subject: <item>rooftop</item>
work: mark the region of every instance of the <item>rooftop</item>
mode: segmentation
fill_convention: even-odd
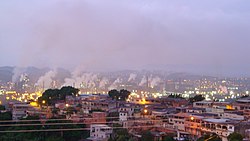
[[[210,118],[209,119],[205,119],[203,120],[207,122],[218,123],[227,123],[231,121],[228,119],[218,119]]]

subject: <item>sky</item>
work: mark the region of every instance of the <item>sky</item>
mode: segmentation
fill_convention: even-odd
[[[127,70],[131,69],[136,70],[144,69],[182,71],[217,74],[250,75],[250,0],[190,0],[186,1],[178,0],[68,0],[44,0],[40,1],[34,0],[9,0],[0,2],[0,66],[17,66],[24,67],[28,66],[45,67],[61,67],[69,69],[79,67],[83,69],[99,71],[122,70]]]

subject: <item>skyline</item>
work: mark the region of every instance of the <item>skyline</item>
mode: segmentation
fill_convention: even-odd
[[[0,2],[0,45],[1,49],[0,66],[18,66],[25,67],[30,66],[55,68],[60,67],[70,69],[80,67],[85,70],[106,71],[129,69],[135,70],[148,69],[162,69],[213,74],[232,75],[245,75],[250,76],[250,66],[248,66],[249,57],[248,52],[250,51],[248,38],[250,34],[250,11],[249,6],[250,2],[242,0],[236,1],[229,0],[219,1],[204,1],[200,2],[194,0],[186,2],[180,1],[153,1],[149,0],[145,1],[140,0],[136,1],[118,1],[78,0],[71,1],[61,0],[38,2],[40,1],[4,1]]]

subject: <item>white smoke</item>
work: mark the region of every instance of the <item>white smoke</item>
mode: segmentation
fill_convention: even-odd
[[[82,79],[82,73],[83,73],[82,71],[79,67],[75,69],[71,74],[71,78],[66,78],[65,77],[63,86],[70,86],[79,87],[81,86],[83,81],[82,82],[83,77]]]
[[[117,78],[109,87],[108,89],[110,90],[115,89],[117,89],[120,83],[122,83],[122,79],[121,78]]]
[[[161,80],[158,76],[156,77],[152,78],[154,77],[150,77],[149,81],[150,83],[150,87],[154,88],[156,86],[161,82]]]
[[[21,82],[27,79],[28,75],[25,73],[24,73],[20,75],[19,81]]]
[[[65,77],[63,86],[73,86],[75,84],[75,80],[71,78],[66,78]]]
[[[98,74],[90,73],[84,73],[80,70],[82,69],[75,69],[71,74],[72,77],[70,78],[65,78],[63,86],[73,86],[78,88],[82,87],[87,88],[94,88],[98,85],[96,85],[98,80]]]
[[[12,82],[17,82],[20,78],[20,77],[26,70],[27,69],[16,67],[13,69]]]
[[[139,86],[143,86],[146,82],[147,84],[147,77],[145,76],[144,75],[140,83],[139,82]]]
[[[129,77],[128,82],[134,81],[136,79],[137,75],[138,74],[131,73]]]
[[[102,79],[99,84],[99,88],[104,89],[105,87],[109,82],[109,80],[105,77],[103,78]]]
[[[41,86],[45,88],[45,89],[50,88],[54,78],[55,78],[55,77],[57,73],[57,71],[56,70],[52,70],[48,72],[43,76],[42,76],[38,79],[37,84],[38,85],[41,87]]]

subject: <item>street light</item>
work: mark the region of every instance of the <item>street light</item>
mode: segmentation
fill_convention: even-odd
[[[194,117],[192,115],[190,119],[193,121],[194,119]]]
[[[44,100],[41,102],[44,104],[47,102]]]

